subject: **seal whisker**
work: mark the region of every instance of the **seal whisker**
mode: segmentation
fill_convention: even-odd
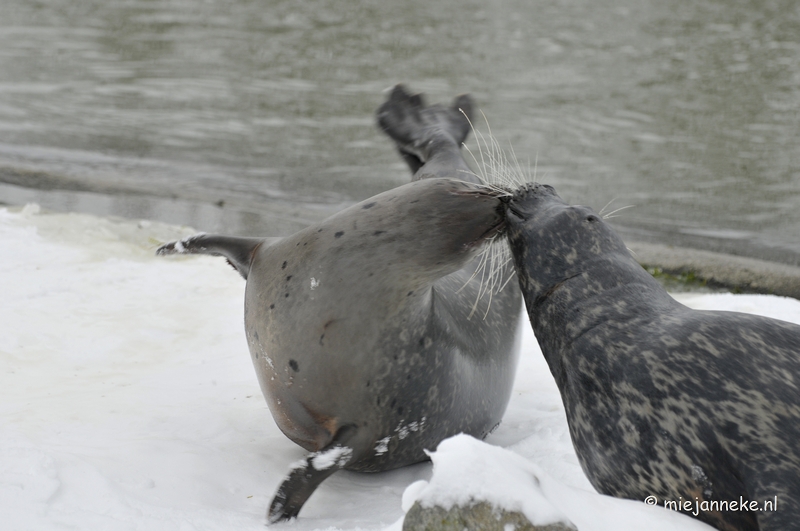
[[[628,205],[616,209],[602,216],[603,219],[608,219],[619,216],[613,216],[618,212],[631,208],[635,207],[635,205]]]
[[[472,306],[468,318],[472,317],[476,311],[481,300],[488,294],[487,306],[483,319],[487,317],[490,310],[494,295],[500,294],[513,276],[513,268],[508,279],[504,279],[504,271],[512,258],[510,250],[504,238],[500,238],[496,235],[488,239],[486,247],[482,251],[479,265],[471,279],[480,274],[480,282],[478,293]]]
[[[480,281],[477,294],[468,317],[469,320],[473,316],[479,302],[485,293],[485,284],[484,280],[486,276],[486,267],[490,260],[491,250],[492,245],[485,245],[481,252],[479,263],[475,271],[468,281],[458,290],[460,291],[464,289],[468,283],[480,273]],[[494,240],[494,236],[489,240]]]
[[[488,182],[485,181],[482,176],[474,172],[466,170],[457,170],[461,173],[465,173],[473,176],[477,178],[482,182],[476,183],[469,181],[453,179],[455,181],[486,188],[495,193],[500,197],[509,197],[513,195],[509,189],[500,186],[494,183]]]
[[[503,290],[514,275],[514,269],[510,268],[510,273],[507,279],[503,280],[503,272],[509,263],[513,258],[509,247],[505,238],[492,242],[492,260],[490,266],[490,270],[491,282],[489,287],[490,293],[490,297],[484,317],[485,320],[491,307],[492,298],[491,294],[499,294]]]
[[[504,289],[507,284],[514,278],[514,274],[515,272],[512,267],[510,271],[508,278],[505,280],[500,289],[500,290]],[[511,261],[511,259],[509,259],[507,263]]]
[[[484,247],[477,258],[479,260],[478,265],[475,270],[472,274],[456,292],[459,293],[464,290],[467,286],[478,274],[483,272],[484,266],[486,259],[486,250]]]
[[[463,145],[478,170],[472,174],[485,184],[490,186],[499,187],[498,192],[508,196],[512,195],[511,190],[521,187],[531,180],[531,171],[524,171],[511,144],[509,144],[511,155],[507,155],[493,134],[486,115],[481,111],[488,131],[486,135],[476,129],[469,117],[465,115],[476,139],[478,151],[477,155],[467,146]]]
[[[509,149],[511,153],[511,159],[516,170],[516,172],[512,171],[509,176],[510,185],[514,185],[514,187],[521,187],[525,185],[525,183],[522,179],[522,175],[529,175],[531,172],[523,172],[523,171],[512,144],[509,141]]]
[[[617,197],[610,199],[598,212],[598,216],[603,216],[604,211],[616,200],[619,198]]]

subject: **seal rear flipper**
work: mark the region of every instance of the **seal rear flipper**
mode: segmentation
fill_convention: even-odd
[[[448,162],[442,166],[452,166],[451,170],[467,166],[461,162],[460,147],[472,129],[470,122],[473,104],[469,95],[458,95],[450,108],[439,104],[427,106],[421,94],[410,94],[401,83],[393,88],[387,100],[377,110],[376,115],[379,127],[391,138],[395,141],[397,149],[413,173],[417,172],[436,155],[443,155]]]
[[[254,238],[232,237],[216,235],[198,234],[181,240],[164,244],[157,249],[156,254],[160,256],[176,254],[204,254],[224,257],[246,280],[249,273],[252,259],[257,248],[267,240],[263,238]]]
[[[339,429],[331,443],[318,452],[314,452],[308,455],[305,460],[292,469],[288,477],[283,481],[271,502],[267,517],[269,523],[274,523],[295,518],[304,504],[320,484],[327,478],[350,463],[354,457],[354,450],[347,446],[347,442],[353,439],[358,430],[355,425],[347,425]]]

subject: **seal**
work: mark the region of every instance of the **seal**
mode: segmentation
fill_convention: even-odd
[[[483,438],[500,422],[510,396],[519,353],[517,333],[522,303],[520,291],[508,288],[494,295],[485,319],[470,310],[483,291],[475,276],[483,243],[497,236],[504,224],[503,204],[496,194],[477,184],[460,154],[460,145],[470,128],[465,115],[472,103],[463,95],[450,107],[430,105],[398,85],[378,111],[379,126],[395,140],[396,146],[414,173],[412,182],[358,203],[317,224],[274,243],[258,238],[199,235],[160,247],[157,254],[198,253],[224,256],[246,280],[244,316],[247,341],[260,386],[277,425],[290,439],[311,453],[289,473],[272,501],[268,515],[269,522],[293,518],[321,481],[340,469],[369,472],[383,471],[428,459],[425,450],[434,449],[441,440],[462,432]]]
[[[658,505],[677,508],[721,530],[783,530],[800,528],[800,326],[769,318],[733,312],[691,310],[674,300],[634,259],[620,237],[590,208],[566,204],[549,185],[528,185],[506,198],[507,234],[531,326],[562,396],[573,444],[584,472],[599,493],[630,499],[657,501]]]

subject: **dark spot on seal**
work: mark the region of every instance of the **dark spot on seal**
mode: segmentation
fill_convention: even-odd
[[[382,398],[378,397],[376,402],[378,406],[380,406],[381,400],[381,399]]]
[[[321,229],[318,229],[317,233],[318,231],[318,233],[323,231],[323,228],[319,228]]]
[[[375,273],[371,272],[368,274],[368,277],[372,277],[374,274]]]
[[[289,293],[286,293],[285,296],[285,298],[288,298],[289,297]]]
[[[281,269],[285,269],[287,266],[287,261],[284,261],[281,267]]]
[[[387,231],[377,230],[376,231],[372,234],[376,236],[384,233]]]
[[[411,296],[413,293],[413,291],[409,291],[407,294],[407,296]]]
[[[319,344],[323,346],[324,346],[323,341],[325,335],[324,333],[320,335]]]
[[[273,303],[274,304],[270,304],[269,308],[272,309],[276,308],[275,307],[275,304]]]
[[[409,373],[406,378],[408,380],[410,380],[411,379],[411,375]]]
[[[290,359],[289,364],[293,371],[298,372],[299,372],[299,366],[296,360],[292,359]]]
[[[363,209],[367,209],[371,208],[377,204],[376,202],[372,202],[365,205],[361,208]]]
[[[409,204],[413,204],[419,202],[419,200],[412,200],[414,201],[410,201]],[[441,183],[436,183],[439,184]]]
[[[392,407],[393,409],[396,404],[396,399],[393,399],[390,405],[391,409]]]
[[[293,275],[288,275],[286,278],[286,280],[287,282],[291,280],[292,276]]]
[[[370,386],[370,382],[369,379],[366,383],[366,387],[369,387]]]
[[[402,406],[397,408],[397,413],[400,415],[402,415],[404,411],[404,409]]]
[[[420,347],[424,347],[425,343],[425,336],[424,336],[420,338],[419,343]]]
[[[335,238],[340,238],[344,233],[344,231],[339,231],[334,234]]]

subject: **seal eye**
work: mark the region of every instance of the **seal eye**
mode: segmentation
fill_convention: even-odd
[[[600,220],[596,215],[592,214],[586,217],[586,221],[592,223],[599,222]]]

